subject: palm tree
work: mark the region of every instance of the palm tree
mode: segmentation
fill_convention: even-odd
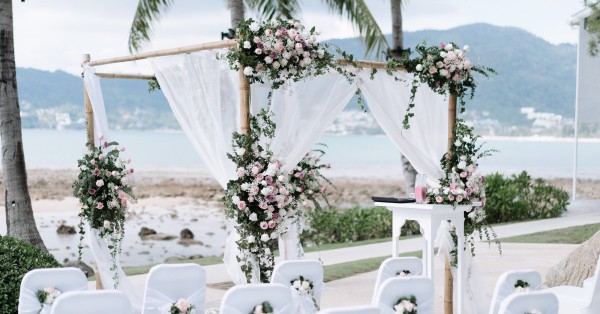
[[[2,149],[2,158],[3,178],[5,190],[5,200],[7,223],[7,232],[8,236],[14,237],[31,243],[45,250],[46,248],[37,229],[32,209],[31,201],[27,184],[27,178],[22,141],[20,109],[18,100],[14,46],[12,0],[0,0],[0,133]]]
[[[382,52],[388,45],[385,37],[367,6],[364,0],[321,0],[333,12],[341,16],[346,16],[358,30],[360,35],[364,38],[368,53],[370,51]],[[296,0],[227,0],[231,16],[231,28],[235,29],[240,21],[244,20],[245,6],[258,12],[261,18],[270,19],[274,17],[292,18],[300,12],[300,1]],[[138,51],[144,42],[149,41],[151,36],[151,24],[161,16],[175,0],[139,0],[138,5],[130,31],[129,48],[131,52]]]

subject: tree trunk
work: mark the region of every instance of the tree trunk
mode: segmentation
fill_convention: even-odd
[[[7,232],[8,236],[14,237],[31,243],[45,250],[46,248],[37,229],[32,209],[27,183],[27,177],[22,142],[20,110],[18,100],[14,46],[12,8],[12,0],[0,0],[0,133],[2,149],[2,161],[7,223]]]
[[[228,6],[230,11],[231,27],[234,31],[237,27],[239,22],[244,20],[245,19],[244,15],[244,1],[242,0],[228,0]]]

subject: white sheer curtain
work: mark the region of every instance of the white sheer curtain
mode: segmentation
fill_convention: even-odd
[[[312,77],[296,82],[286,84],[284,88],[273,91],[272,109],[277,127],[271,147],[276,157],[282,162],[284,171],[291,170],[315,144],[351,99],[357,87],[348,82],[346,78],[336,73],[332,73],[316,77]],[[302,222],[289,225],[286,233],[282,234],[279,240],[280,256],[285,260],[294,260],[302,258],[303,250],[299,241],[299,235],[302,231]],[[270,90],[269,86],[254,84],[251,93],[252,113],[257,113],[259,109],[267,106],[267,97]]]
[[[86,224],[85,239],[92,253],[103,285],[105,289],[113,289],[115,284],[113,277],[115,273],[119,275],[119,283],[116,289],[124,292],[129,299],[136,313],[141,313],[142,299],[141,294],[127,278],[122,269],[118,257],[116,263],[117,269],[111,272],[112,260],[108,246],[107,240],[99,237],[98,230],[92,229]],[[99,136],[103,135],[106,141],[109,141],[108,125],[100,81],[100,77],[95,74],[95,69],[88,66],[84,66],[84,83],[93,109],[94,117],[95,145],[99,145]]]
[[[204,51],[194,53],[155,58],[150,59],[157,79],[166,98],[183,130],[199,155],[203,163],[222,187],[226,188],[227,182],[235,176],[235,165],[227,158],[226,154],[231,151],[231,143],[232,133],[239,130],[239,80],[237,72],[230,70],[226,62],[215,59],[215,51]]]
[[[403,121],[410,96],[412,78],[406,74],[406,82],[397,81],[383,70],[376,73],[373,80],[370,79],[370,71],[362,71],[358,73],[359,80],[358,84],[372,114],[386,134],[390,138],[397,148],[411,163],[418,172],[427,175],[433,184],[444,175],[440,166],[440,160],[447,149],[447,102],[445,97],[434,92],[425,85],[421,86],[418,90],[415,99],[415,107],[411,110],[415,115],[410,120],[410,129],[403,129]]]

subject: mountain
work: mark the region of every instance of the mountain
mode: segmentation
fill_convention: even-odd
[[[446,30],[428,30],[405,33],[405,47],[414,48],[416,44],[425,41],[430,44],[451,41],[461,46],[467,44],[471,46],[470,59],[476,62],[493,68],[499,73],[487,79],[479,77],[475,98],[467,102],[467,110],[473,117],[485,117],[497,120],[503,125],[525,125],[530,124],[520,112],[520,107],[534,107],[537,112],[550,112],[571,118],[574,114],[576,60],[576,46],[569,44],[554,45],[521,29],[510,27],[500,27],[487,24],[473,24]],[[17,75],[24,127],[56,127],[81,128],[85,125],[82,86],[82,78],[61,71],[49,72],[32,69],[18,68]],[[102,84],[110,127],[126,129],[179,128],[163,95],[159,92],[149,93],[147,83],[139,80],[105,79]],[[365,58],[364,47],[357,38],[328,40],[359,59]],[[348,109],[357,109],[356,104],[351,104]],[[368,55],[366,59],[375,59]]]

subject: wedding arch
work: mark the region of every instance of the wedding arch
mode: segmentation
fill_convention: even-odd
[[[225,156],[230,149],[231,135],[234,131],[248,132],[250,115],[266,105],[270,88],[250,83],[242,68],[237,73],[229,69],[226,63],[215,58],[215,54],[237,45],[237,41],[229,40],[92,61],[89,55],[84,55],[83,63],[84,91],[88,142],[92,145],[98,142],[98,134],[110,138],[99,78],[139,79],[146,80],[156,78],[177,120],[188,138],[213,176],[223,188],[235,174],[235,167]],[[412,163],[416,170],[435,180],[444,176],[438,160],[454,142],[454,129],[457,107],[457,95],[443,96],[424,86],[416,92],[414,101],[420,104],[415,107],[410,129],[403,128],[403,121],[411,91],[411,85],[402,83],[386,73],[389,68],[388,63],[369,61],[352,61],[338,59],[337,64],[347,67],[356,67],[356,76],[353,84],[337,73],[307,78],[272,92],[272,107],[278,127],[272,145],[274,153],[281,158],[284,170],[292,168],[328,128],[354,95],[357,88],[362,92],[374,117],[397,148]],[[88,231],[86,240],[96,261],[103,286],[111,286],[114,282],[105,244]],[[154,75],[129,74],[96,72],[97,66],[150,59]],[[297,229],[290,229],[288,235],[280,240],[280,251],[283,259],[298,259],[300,254],[292,248],[299,246]],[[235,235],[231,234],[227,241],[225,261],[232,280],[237,283],[245,282],[231,248]],[[126,291],[134,304],[140,300],[118,264],[117,271],[123,277],[119,283],[119,289]],[[393,71],[404,73],[404,67],[394,67]],[[370,69],[382,70],[374,74]],[[401,73],[411,80],[411,75]]]

